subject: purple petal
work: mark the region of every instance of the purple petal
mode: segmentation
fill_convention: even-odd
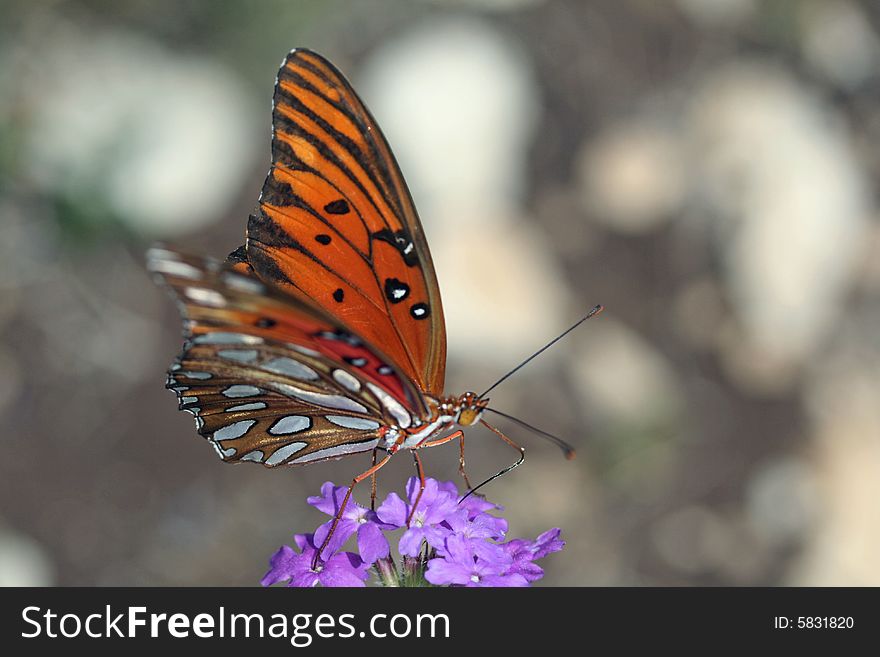
[[[295,534],[294,537],[294,541],[297,546],[302,551],[310,548],[314,549],[314,534]]]
[[[399,552],[403,555],[415,557],[419,554],[424,536],[423,528],[417,527],[410,527],[401,537],[398,546]]]
[[[455,562],[465,566],[472,570],[474,563],[474,548],[472,542],[468,539],[460,535],[451,535],[446,539],[445,544],[446,559],[451,562]]]
[[[450,562],[441,558],[430,559],[424,576],[426,580],[432,584],[436,585],[463,584],[470,582],[472,573],[467,567],[455,562]]]
[[[471,542],[473,552],[478,559],[483,572],[491,571],[498,574],[508,569],[514,560],[511,557],[500,545],[482,540],[476,539]]]
[[[347,519],[341,519],[337,525],[329,543],[323,551],[322,556],[327,557],[338,551],[350,536],[351,536],[357,531],[358,527],[357,523]],[[334,521],[332,519],[321,525],[315,532],[313,540],[315,546],[321,547]]]
[[[440,525],[434,526],[429,525],[422,528],[422,533],[425,539],[430,546],[441,551],[445,548],[445,540],[453,533],[449,529]]]
[[[320,581],[318,574],[312,571],[309,570],[298,573],[295,577],[293,577],[287,587],[308,588],[316,586]]]
[[[390,552],[390,547],[387,539],[378,525],[374,523],[369,522],[361,525],[357,532],[357,537],[358,549],[360,556],[366,564],[373,564],[377,559],[389,556]]]
[[[290,579],[295,575],[298,570],[298,565],[297,561],[299,556],[290,546],[284,545],[270,558],[270,569],[261,580],[261,585],[267,587],[276,583]]]
[[[342,487],[336,487],[333,483],[328,481],[323,484],[321,488],[321,496],[311,496],[306,499],[308,503],[324,513],[328,515],[335,516],[347,489]]]
[[[380,506],[377,510],[377,514],[381,521],[397,528],[405,526],[408,514],[408,506],[396,493],[392,492]]]
[[[321,585],[329,587],[363,587],[368,575],[366,571],[367,567],[359,557],[352,553],[346,552],[334,556],[327,562],[319,575]]]
[[[541,534],[534,543],[532,550],[534,553],[534,559],[539,559],[544,557],[551,553],[561,551],[566,543],[558,538],[561,532],[560,528],[554,528]]]
[[[474,586],[489,587],[525,587],[529,586],[529,582],[521,575],[517,574],[510,574],[506,575],[491,575],[481,576],[479,582],[473,584]]]
[[[523,576],[529,582],[537,581],[543,577],[544,573],[543,569],[536,564],[530,561],[515,561],[505,574],[518,574]]]

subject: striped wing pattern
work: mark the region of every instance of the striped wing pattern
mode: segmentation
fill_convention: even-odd
[[[445,374],[446,344],[444,320],[439,290],[424,234],[403,177],[377,124],[340,72],[322,57],[310,51],[297,48],[285,58],[277,78],[273,106],[272,166],[261,193],[259,212],[249,219],[246,256],[260,279],[318,307],[345,323],[351,330],[373,344],[381,345],[391,362],[424,393],[435,396],[442,394]]]
[[[223,461],[256,461],[269,467],[307,463],[374,449],[382,437],[382,426],[408,426],[422,411],[419,392],[385,357],[317,308],[272,290],[241,265],[187,256],[167,249],[154,248],[147,255],[148,270],[174,295],[184,319],[186,344],[169,373],[168,387],[177,393],[180,408],[194,415],[199,433],[210,441]]]

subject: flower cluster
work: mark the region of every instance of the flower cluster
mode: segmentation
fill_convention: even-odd
[[[407,500],[392,491],[374,512],[350,499],[315,567],[315,556],[326,539],[348,490],[328,482],[322,486],[321,495],[308,498],[308,503],[331,517],[312,534],[295,535],[296,550],[285,544],[270,558],[270,568],[262,580],[263,587],[282,582],[294,587],[329,586],[364,586],[370,575],[371,566],[379,582],[387,586],[451,585],[456,586],[527,586],[543,576],[543,570],[535,561],[564,548],[559,529],[549,530],[533,541],[522,539],[505,540],[508,528],[507,521],[488,512],[502,508],[475,495],[462,500],[455,483],[427,479],[425,489],[419,499],[419,481],[415,476],[407,481]],[[392,555],[389,533],[404,530],[396,545],[402,562],[399,569]],[[357,553],[341,550],[352,536],[356,537]]]

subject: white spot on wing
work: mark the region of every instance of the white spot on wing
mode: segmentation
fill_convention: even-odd
[[[258,354],[258,350],[221,350],[217,352],[220,357],[224,359],[244,363],[249,363],[257,359]]]
[[[252,344],[263,344],[263,339],[257,336],[230,332],[210,332],[198,336],[194,338],[193,342],[197,344]]]
[[[367,413],[367,408],[353,399],[339,395],[333,395],[313,392],[301,389],[291,385],[271,382],[266,384],[287,396],[302,400],[315,405],[338,410],[345,410],[362,413]]]
[[[263,402],[254,402],[245,404],[237,405],[226,409],[226,413],[238,412],[242,411],[259,410],[267,408],[267,404]]]
[[[242,292],[254,294],[261,294],[265,291],[265,286],[258,282],[250,278],[236,274],[226,273],[223,278],[224,283],[229,287],[235,290]]]
[[[336,457],[344,456],[350,454],[372,450],[378,443],[378,439],[356,443],[348,443],[331,447],[308,454],[293,461],[296,463],[302,463]]]
[[[152,247],[147,250],[146,257],[149,265],[151,269],[155,269],[154,264],[159,261],[168,260],[179,261],[180,257],[178,253],[158,247]]]
[[[292,455],[300,451],[308,445],[302,442],[294,442],[278,449],[270,456],[265,461],[266,465],[273,466],[283,462]]]
[[[319,352],[309,348],[299,345],[291,343],[287,343],[287,346],[293,350],[308,356],[316,357],[320,357],[322,354]]]
[[[262,393],[260,389],[254,386],[237,384],[229,387],[223,390],[222,394],[227,397],[232,398],[256,396]]]
[[[238,438],[244,435],[257,422],[254,420],[242,420],[244,421],[235,422],[220,429],[213,434],[213,440],[218,441]]]
[[[404,429],[410,426],[412,421],[411,417],[404,407],[393,397],[388,393],[374,384],[368,382],[367,385],[369,389],[377,398],[385,408],[395,419],[399,427]]]
[[[380,423],[375,421],[356,417],[346,416],[327,415],[326,418],[331,423],[341,427],[353,429],[368,430],[374,430],[380,428]]]
[[[184,376],[191,379],[206,380],[212,378],[212,374],[207,372],[193,371],[181,371],[176,373],[179,376]]]
[[[262,462],[264,457],[264,453],[260,450],[254,450],[240,457],[240,460],[243,461]]]
[[[195,302],[206,306],[215,307],[224,307],[226,304],[226,299],[218,291],[205,288],[187,287],[184,291],[185,296]]]
[[[234,456],[236,452],[235,448],[224,448],[216,442],[211,442],[214,448],[218,455],[222,458],[228,458]]]
[[[319,375],[310,367],[296,360],[285,357],[278,357],[262,365],[261,369],[291,377],[291,378],[310,381],[319,379]]]
[[[148,263],[149,268],[153,271],[184,278],[192,280],[200,280],[203,276],[203,272],[197,268],[186,263],[175,260],[150,260]]]
[[[346,371],[339,369],[333,371],[332,377],[335,381],[351,392],[359,392],[361,388],[360,381],[355,377]]]
[[[273,435],[287,435],[301,432],[310,428],[312,423],[308,416],[292,415],[279,418],[269,429],[269,433]]]

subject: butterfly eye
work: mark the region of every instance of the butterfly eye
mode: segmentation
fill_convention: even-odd
[[[461,426],[468,426],[472,425],[478,421],[483,411],[472,408],[465,408],[460,411],[457,421]]]

